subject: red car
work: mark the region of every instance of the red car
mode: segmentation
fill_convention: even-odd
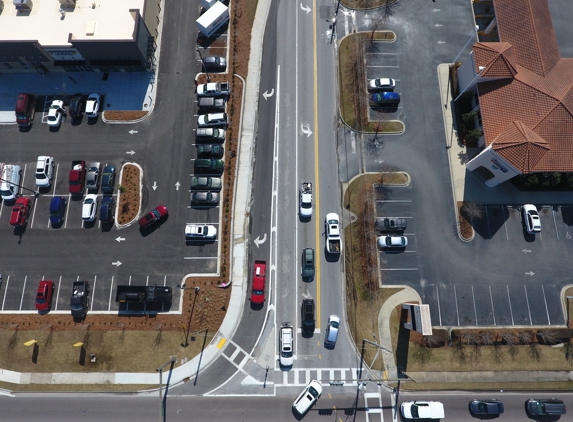
[[[139,219],[139,224],[141,228],[146,228],[152,226],[160,220],[168,215],[168,211],[166,207],[162,205],[160,205]]]
[[[54,288],[53,282],[50,280],[42,280],[39,284],[36,297],[36,309],[39,311],[49,311],[51,307],[52,296]]]
[[[31,199],[24,197],[19,197],[16,201],[12,209],[10,220],[10,224],[16,227],[21,227],[25,226],[28,218],[31,206]]]
[[[252,287],[251,302],[255,304],[262,304],[265,298],[264,293],[265,288],[266,268],[266,261],[255,261]]]

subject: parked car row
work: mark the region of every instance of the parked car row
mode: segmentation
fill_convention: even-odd
[[[72,291],[70,302],[71,315],[75,318],[83,318],[86,316],[88,309],[90,287],[88,281],[78,281],[73,282]],[[39,313],[43,314],[47,313],[51,310],[52,304],[53,294],[55,287],[52,280],[41,280],[38,285],[35,301],[35,306]]]
[[[68,112],[66,113],[64,100],[58,99],[52,100],[47,110],[47,123],[49,127],[54,128],[59,127],[65,117],[69,114],[73,121],[80,118],[85,114],[88,119],[96,118],[101,107],[101,96],[97,93],[92,93],[87,96],[80,94],[76,94],[71,97],[68,104]],[[28,93],[19,93],[16,102],[15,109],[16,121],[19,127],[27,127],[31,126],[34,120],[37,103],[37,99],[35,95]]]
[[[397,107],[400,102],[400,93],[393,92],[396,84],[394,79],[388,78],[376,78],[368,81],[368,89],[371,94],[371,101],[375,106],[386,107]]]
[[[444,406],[441,402],[431,401],[409,401],[402,403],[400,407],[401,415],[408,420],[436,420],[445,418]],[[527,400],[525,404],[526,414],[530,417],[547,417],[558,416],[566,414],[566,407],[563,401],[555,398],[545,399],[534,399],[532,398]],[[470,414],[475,417],[482,419],[489,419],[497,417],[504,413],[504,406],[501,401],[494,399],[479,400],[475,399],[470,401],[468,406]]]

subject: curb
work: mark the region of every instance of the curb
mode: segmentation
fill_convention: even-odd
[[[138,218],[141,213],[142,192],[142,188],[143,170],[140,165],[134,162],[127,162],[122,165],[119,176],[119,181],[121,182],[124,169],[126,165],[132,165],[138,168],[140,172],[140,181],[139,188],[140,192],[139,197],[138,212],[135,218],[131,221],[125,224],[121,224],[117,223],[117,217],[119,210],[119,206],[121,195],[122,193],[118,186],[118,194],[116,212],[116,227],[121,228],[125,228],[131,226]]]

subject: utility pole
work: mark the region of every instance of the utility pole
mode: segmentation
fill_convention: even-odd
[[[177,357],[175,356],[171,356],[170,360],[155,371],[159,372],[159,387],[160,409],[159,413],[160,421],[161,422],[165,421],[164,420],[165,411],[164,404],[164,400],[162,390],[162,372],[165,367],[169,365],[173,365],[176,361]]]

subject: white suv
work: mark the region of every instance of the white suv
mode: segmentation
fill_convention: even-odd
[[[38,156],[36,168],[35,172],[36,184],[39,187],[50,187],[53,177],[54,161],[53,157],[47,156]]]
[[[223,126],[227,125],[228,121],[228,117],[226,113],[211,113],[213,114],[199,115],[198,118],[198,127],[204,127]]]
[[[293,408],[299,415],[303,415],[316,403],[320,396],[322,392],[322,387],[320,383],[316,380],[312,380],[296,399],[293,404]]]
[[[526,204],[522,206],[522,213],[523,223],[527,233],[532,234],[538,233],[541,231],[541,227],[540,218],[536,206],[531,204]]]
[[[281,366],[292,366],[294,362],[293,347],[294,338],[293,335],[293,327],[288,323],[283,323],[280,330],[280,335],[279,339],[280,347],[279,361]]]

